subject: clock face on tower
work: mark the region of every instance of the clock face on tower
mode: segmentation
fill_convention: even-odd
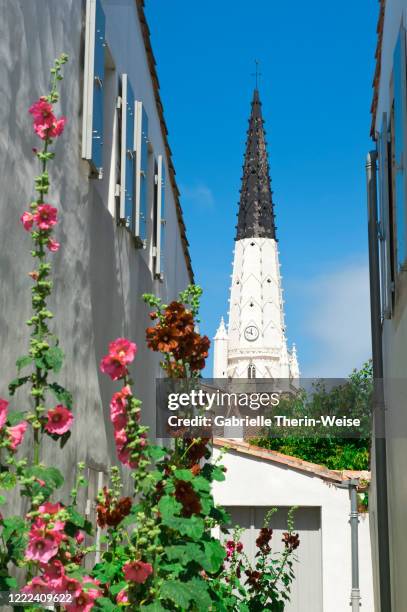
[[[254,325],[249,325],[245,328],[244,332],[244,336],[247,341],[255,341],[259,336],[259,332],[258,328]]]

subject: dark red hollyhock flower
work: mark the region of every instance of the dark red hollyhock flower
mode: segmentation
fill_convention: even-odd
[[[261,588],[260,579],[262,575],[259,571],[255,570],[246,570],[245,573],[247,577],[246,584],[249,584],[253,589],[258,590]]]
[[[193,444],[193,438],[186,438],[185,441],[186,446],[189,447],[187,452],[187,456],[190,461],[190,465],[196,464],[204,457],[209,453],[208,445],[209,441],[209,438],[202,438],[199,442],[197,441]]]
[[[297,534],[286,532],[284,532],[283,535],[282,542],[284,543],[286,548],[291,552],[298,548],[300,544],[299,536],[298,532]]]
[[[155,351],[166,353],[174,351],[177,348],[180,335],[178,331],[175,327],[160,324],[155,327],[150,327],[146,329],[146,338],[148,347]]]
[[[99,502],[97,506],[97,521],[100,527],[116,527],[124,518],[130,514],[132,503],[130,497],[123,497],[116,502],[112,502],[111,495],[105,486],[103,492],[105,498],[104,503]]]
[[[271,549],[269,545],[272,536],[273,530],[265,527],[263,527],[260,531],[258,536],[256,540],[256,544],[259,549],[265,554],[269,553]]]
[[[175,484],[175,497],[178,502],[182,504],[183,508],[182,512],[183,516],[187,517],[191,517],[193,514],[197,514],[201,512],[201,504],[198,495],[193,488],[191,483],[186,481],[181,480],[177,480]]]

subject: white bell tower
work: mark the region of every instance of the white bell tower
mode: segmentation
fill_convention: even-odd
[[[214,378],[270,378],[299,379],[299,369],[295,344],[289,352],[285,333],[284,312],[278,248],[266,145],[259,93],[256,87],[253,97],[244,164],[234,255],[232,281],[230,293],[229,324],[226,330],[223,318],[214,339]]]

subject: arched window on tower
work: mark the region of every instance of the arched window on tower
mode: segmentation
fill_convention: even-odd
[[[255,365],[251,363],[248,367],[248,377],[249,379],[253,379],[256,378],[256,369]]]

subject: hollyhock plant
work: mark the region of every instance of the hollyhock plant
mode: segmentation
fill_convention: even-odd
[[[8,410],[9,402],[1,398],[0,399],[0,429],[2,429],[6,423]]]
[[[63,132],[66,121],[66,117],[61,117],[57,119],[53,112],[53,107],[51,103],[47,101],[46,97],[43,96],[29,108],[29,112],[33,117],[33,127],[35,132],[43,141],[61,135]]]
[[[144,583],[153,572],[153,569],[150,563],[146,563],[142,561],[132,561],[126,563],[123,568],[125,579],[131,582],[135,582],[140,584]]]
[[[11,451],[15,451],[22,442],[28,425],[25,420],[17,425],[7,428],[7,432],[9,435],[9,440]]]
[[[57,222],[57,209],[49,204],[39,204],[33,216],[33,219],[40,230],[48,230],[55,226]]]
[[[51,238],[49,238],[47,243],[47,247],[49,251],[53,252],[57,252],[58,251],[60,247],[60,243]]]
[[[128,368],[136,356],[137,345],[124,337],[110,343],[108,353],[101,361],[100,368],[114,380],[122,379],[120,390],[115,392],[109,405],[118,459],[132,470],[122,483],[119,467],[110,468],[110,482],[102,491],[88,494],[91,503],[97,498],[96,521],[80,510],[78,489],[89,485],[85,477],[85,464],[78,464],[78,475],[71,488],[71,469],[61,474],[56,465],[69,465],[76,449],[70,449],[66,462],[57,456],[57,448],[64,449],[73,420],[72,395],[55,380],[64,358],[54,329],[47,324],[54,314],[48,310],[47,299],[53,290],[49,252],[56,252],[61,247],[52,235],[58,216],[57,209],[44,201],[51,189],[48,162],[54,158],[50,140],[64,131],[65,118],[56,116],[54,106],[59,100],[57,85],[62,76],[61,69],[67,58],[63,54],[51,69],[51,90],[30,107],[35,133],[44,141],[42,150],[34,149],[41,168],[34,184],[36,195],[20,221],[29,235],[34,263],[32,294],[32,316],[26,323],[31,329],[29,348],[17,361],[18,375],[9,385],[10,396],[25,384],[29,390],[26,396],[31,405],[21,413],[7,414],[8,403],[0,398],[0,422],[3,426],[2,444],[7,452],[1,472],[3,491],[15,486],[29,503],[25,516],[1,517],[0,532],[4,544],[0,560],[0,582],[8,587],[16,584],[11,574],[17,574],[17,588],[31,594],[70,593],[72,602],[56,604],[59,611],[88,612],[126,607],[135,611],[144,608],[203,610],[221,607],[227,612],[264,609],[288,596],[292,570],[283,570],[299,540],[289,527],[282,556],[271,562],[262,551],[251,568],[235,538],[232,558],[225,561],[227,553],[219,540],[212,536],[211,527],[224,527],[229,517],[214,501],[211,489],[213,480],[223,480],[223,469],[207,460],[211,453],[209,434],[199,439],[181,439],[169,448],[154,446],[148,442],[147,429],[141,423],[140,402],[133,394]],[[164,372],[173,377],[186,376],[193,388],[207,357],[209,339],[197,333],[200,288],[191,286],[167,306],[152,295],[148,299],[156,309],[151,315],[150,347],[162,354]],[[19,459],[17,452],[29,425],[33,454]],[[54,466],[45,466],[42,445],[52,443],[43,433],[60,442],[51,450]],[[105,530],[102,538],[89,546],[84,534],[93,538],[96,524]],[[56,492],[58,488],[71,493],[57,502]],[[255,582],[256,587],[238,580],[241,574]],[[47,410],[51,397],[57,398],[58,405]],[[267,593],[263,600],[256,599],[261,592]]]
[[[69,431],[72,425],[74,418],[72,412],[62,405],[58,405],[53,409],[52,409],[47,412],[47,416],[48,420],[44,427],[47,432],[51,434],[62,435]]]
[[[33,226],[34,220],[33,214],[27,211],[25,211],[22,215],[20,219],[22,223],[24,228],[27,232],[31,230]]]
[[[127,367],[134,359],[137,349],[136,344],[124,338],[119,338],[109,344],[109,353],[102,360],[100,366],[101,371],[110,376],[112,380],[117,380],[126,376],[128,372]]]
[[[94,606],[97,599],[103,594],[99,586],[99,582],[88,576],[84,576],[82,580],[84,585],[79,592],[75,592],[74,594],[72,603],[65,604],[65,610],[68,612],[90,612]]]
[[[61,539],[58,534],[58,532],[47,531],[39,528],[34,528],[30,530],[29,541],[25,554],[26,558],[29,560],[45,563],[49,562],[54,557],[57,555]]]

